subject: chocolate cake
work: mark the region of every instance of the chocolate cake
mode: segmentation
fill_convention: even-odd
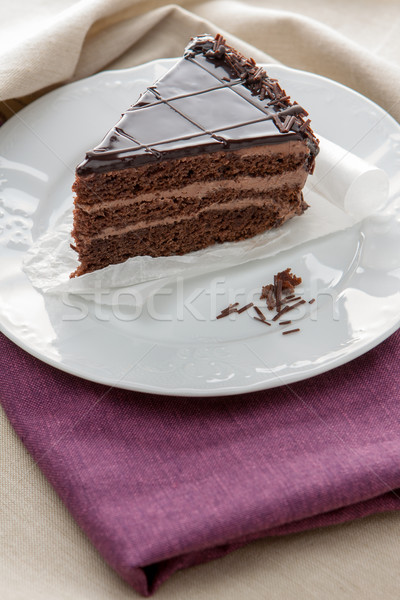
[[[308,174],[312,173],[318,146],[305,110],[288,96],[275,79],[270,78],[263,69],[228,45],[221,35],[203,35],[191,40],[183,56],[168,72],[145,91],[136,103],[128,109],[99,145],[87,153],[85,160],[76,168],[74,223],[72,234],[81,264],[72,276],[84,274],[135,256],[146,255],[154,257],[188,253],[217,243],[242,240],[283,224],[287,219],[303,213],[307,206],[303,199],[302,190]]]

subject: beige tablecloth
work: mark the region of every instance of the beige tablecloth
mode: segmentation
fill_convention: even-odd
[[[232,44],[258,60],[280,62],[330,77],[351,87],[371,98],[400,121],[400,0],[295,0],[209,1],[183,0],[173,5],[155,0],[14,0],[0,5],[0,113],[6,118],[44,92],[60,84],[87,76],[99,70],[133,66],[152,59],[179,55],[190,36],[205,32],[223,32]],[[156,597],[162,600],[181,598],[202,599],[231,598],[292,600],[329,599],[398,600],[400,591],[400,513],[375,516],[336,527],[281,538],[258,541],[220,560],[178,573],[158,591]],[[102,560],[74,522],[17,438],[4,415],[0,412],[0,599],[5,600],[119,600],[138,596]]]

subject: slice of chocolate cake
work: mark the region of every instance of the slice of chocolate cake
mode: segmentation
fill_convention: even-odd
[[[143,94],[77,168],[73,189],[76,194],[73,235],[81,264],[72,276],[84,274],[135,256],[146,255],[155,257],[186,253],[218,243],[245,239],[280,225],[295,215],[301,215],[307,207],[301,193],[308,174],[312,173],[318,146],[305,110],[289,98],[276,80],[269,77],[263,69],[228,45],[221,35],[192,38],[181,60]]]

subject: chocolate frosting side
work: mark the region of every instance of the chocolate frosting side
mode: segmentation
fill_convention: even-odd
[[[307,112],[296,102],[292,103],[275,79],[269,78],[264,69],[256,65],[254,59],[248,59],[227,44],[222,36],[218,34],[215,38],[205,35],[193,38],[187,47],[183,57],[169,71],[142,94],[137,102],[124,113],[118,123],[108,133],[99,145],[87,153],[85,159],[77,168],[77,175],[120,169],[148,163],[223,150],[234,150],[247,147],[280,143],[286,140],[300,139],[306,142],[310,152],[307,170],[312,173],[315,157],[319,151],[318,141],[311,130]]]

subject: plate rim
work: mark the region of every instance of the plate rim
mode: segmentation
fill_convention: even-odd
[[[242,388],[226,388],[204,389],[180,388],[174,391],[159,387],[154,387],[142,383],[136,384],[134,388],[131,383],[125,382],[121,379],[114,382],[99,377],[95,378],[89,375],[82,375],[71,367],[60,364],[48,357],[43,358],[35,349],[30,349],[19,342],[13,334],[9,335],[1,331],[5,336],[23,350],[35,358],[46,364],[70,375],[114,389],[122,389],[145,394],[167,397],[183,397],[204,398],[236,396],[275,389],[283,386],[288,387],[293,384],[322,375],[346,364],[362,356],[385,341],[400,328],[400,320],[381,335],[371,340],[353,351],[350,359],[338,359],[326,370],[326,363],[318,367],[314,367],[313,374],[305,374],[294,373],[290,376],[285,374],[285,380],[278,384],[268,385],[263,381],[250,384]]]

